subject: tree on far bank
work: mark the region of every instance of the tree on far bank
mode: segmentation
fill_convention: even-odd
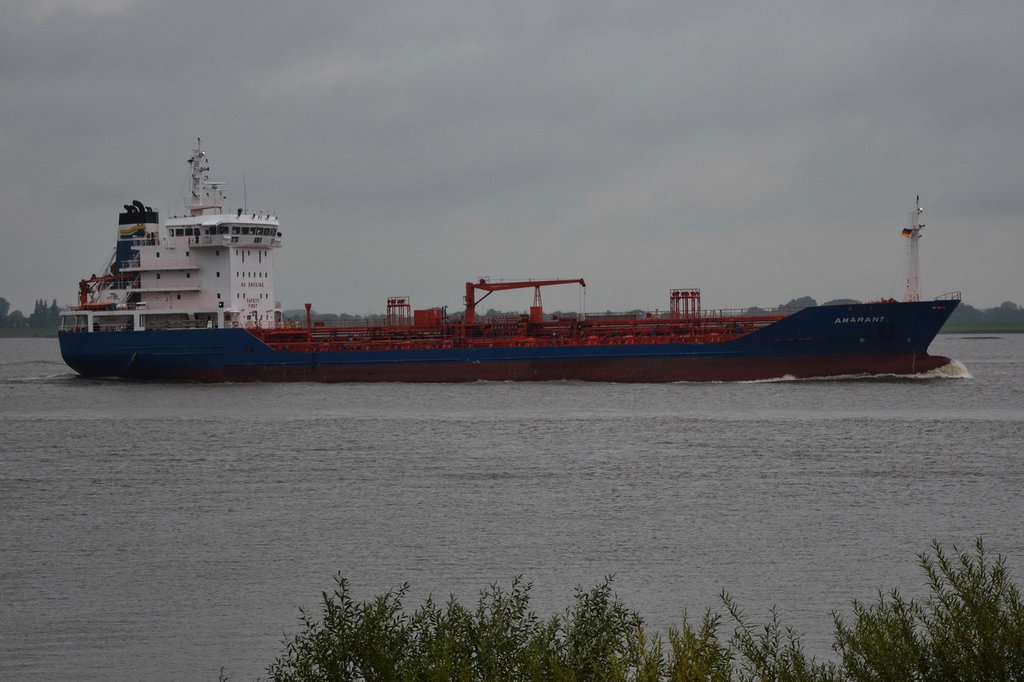
[[[59,326],[59,307],[55,298],[49,306],[44,299],[40,299],[35,302],[34,312],[28,317],[28,326],[35,328],[47,328]]]
[[[22,328],[27,326],[26,318],[20,310],[15,310],[4,318],[4,326],[14,328]]]

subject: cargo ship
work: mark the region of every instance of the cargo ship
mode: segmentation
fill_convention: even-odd
[[[751,381],[784,378],[919,374],[950,364],[950,358],[929,355],[928,346],[960,301],[957,292],[922,302],[917,292],[918,208],[903,235],[909,239],[906,299],[782,309],[704,310],[699,289],[683,288],[668,291],[667,309],[653,312],[544,314],[541,290],[553,286],[586,286],[583,279],[504,281],[477,278],[465,284],[462,310],[450,314],[445,306],[414,309],[408,296],[389,297],[384,315],[341,324],[314,319],[309,303],[299,320],[287,320],[275,295],[274,252],[282,246],[283,235],[277,215],[240,208],[226,211],[224,184],[210,180],[208,157],[199,140],[189,160],[190,188],[183,215],[160,223],[158,212],[136,200],[119,214],[115,247],[104,270],[80,281],[77,302],[63,309],[59,340],[63,360],[83,377],[210,382],[294,381],[331,382],[601,381],[619,382]],[[476,307],[493,292],[533,290],[527,314],[479,315]]]

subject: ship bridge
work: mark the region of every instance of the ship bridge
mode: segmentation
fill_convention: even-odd
[[[78,314],[69,324],[75,328],[118,327],[134,329],[189,327],[243,327],[278,328],[283,322],[280,302],[275,298],[273,252],[283,244],[278,216],[268,211],[224,210],[225,191],[222,183],[210,181],[208,157],[199,140],[190,160],[191,191],[185,202],[186,215],[173,217],[159,227],[157,212],[137,201],[125,206],[126,212],[120,216],[117,250],[103,275],[80,282],[80,304],[67,312],[86,314],[82,320]]]

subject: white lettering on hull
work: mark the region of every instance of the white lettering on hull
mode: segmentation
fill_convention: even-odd
[[[837,317],[833,324],[867,323],[879,323],[885,321],[885,316],[861,316],[857,317]]]

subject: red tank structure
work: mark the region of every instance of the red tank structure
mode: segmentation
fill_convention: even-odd
[[[335,326],[313,322],[307,305],[306,327],[271,329],[249,328],[250,332],[274,350],[292,352],[321,352],[346,351],[601,345],[638,345],[684,343],[716,343],[743,336],[785,317],[783,312],[758,314],[754,311],[703,311],[700,289],[675,289],[670,291],[668,311],[583,314],[574,313],[545,317],[540,288],[565,284],[585,285],[584,279],[560,279],[493,282],[481,279],[465,285],[465,312],[460,316],[451,317],[441,307],[412,311],[408,297],[389,297],[386,316],[360,325]],[[534,288],[533,304],[525,315],[477,316],[477,306],[493,292]]]

